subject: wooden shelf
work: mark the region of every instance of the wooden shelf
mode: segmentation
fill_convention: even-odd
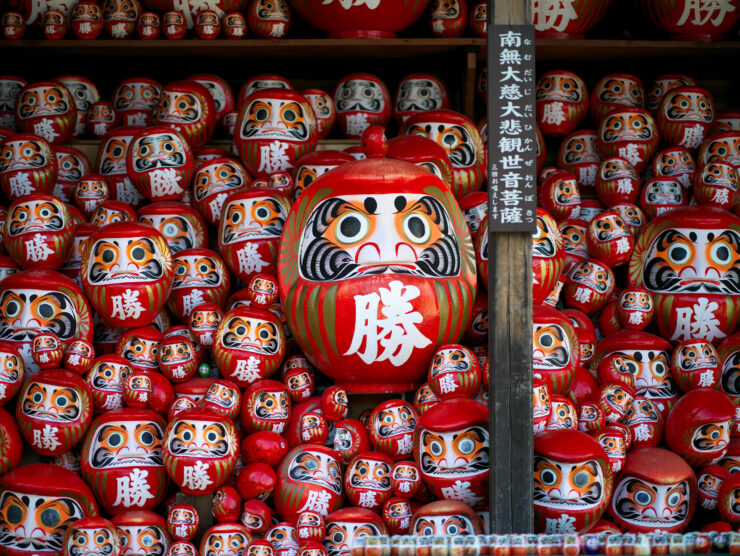
[[[119,57],[173,55],[234,57],[243,58],[310,58],[318,56],[335,59],[356,58],[360,56],[371,56],[375,58],[392,59],[434,56],[466,49],[485,51],[486,40],[482,38],[439,39],[435,38],[401,38],[397,39],[296,39],[274,40],[247,39],[243,40],[172,40],[160,39],[152,41],[138,40],[28,40],[6,41],[0,43],[7,56],[12,56],[16,52],[21,52],[25,55],[43,54],[52,55],[63,52],[65,56],[80,55],[96,57]]]

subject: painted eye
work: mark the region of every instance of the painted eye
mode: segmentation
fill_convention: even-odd
[[[344,538],[344,534],[345,533],[337,531],[339,532],[334,533],[331,538],[332,542],[336,544],[340,544],[343,542]]]
[[[573,482],[576,487],[582,488],[589,484],[588,483],[590,478],[589,474],[585,471],[578,471],[573,478]]]
[[[680,502],[681,498],[681,494],[677,492],[673,492],[675,493],[670,494],[667,499],[666,501],[669,506],[674,507]]]
[[[148,431],[145,431],[140,434],[139,438],[142,444],[146,446],[150,446],[154,444],[155,438],[155,437],[152,433]]]
[[[121,446],[123,442],[123,436],[119,433],[115,433],[111,434],[108,438],[108,445],[114,448]]]
[[[216,442],[218,439],[218,435],[215,431],[211,431],[206,435],[206,439],[210,442]]]
[[[53,317],[55,313],[55,306],[48,302],[44,302],[38,305],[38,314],[45,319],[49,319]]]
[[[135,247],[131,252],[131,254],[132,258],[136,261],[141,261],[145,259],[146,255],[146,251],[141,247]]]
[[[190,441],[193,437],[192,431],[186,430],[182,433],[182,439],[186,441]]]
[[[336,227],[336,234],[337,238],[341,243],[348,244],[357,242],[365,238],[369,232],[369,223],[367,217],[357,212],[351,212],[342,216],[339,220]]]
[[[296,121],[298,118],[298,116],[294,109],[288,109],[283,112],[283,117],[286,121],[291,123]]]
[[[461,453],[465,455],[470,455],[475,449],[475,442],[470,439],[464,439],[459,443],[458,448]]]
[[[436,441],[432,441],[429,446],[429,449],[433,456],[440,456],[444,452],[444,448],[443,446],[440,442]]]
[[[403,219],[403,230],[406,237],[413,243],[422,244],[429,240],[431,234],[431,230],[429,224],[425,218],[418,214],[410,214]]]
[[[318,468],[318,462],[314,460],[311,459],[306,462],[305,466],[308,470],[313,471],[317,470]]]
[[[43,525],[50,528],[58,526],[61,520],[60,514],[58,510],[52,508],[48,508],[43,511],[40,516],[40,520]]]
[[[545,348],[549,348],[553,346],[555,342],[553,335],[549,333],[545,333],[538,338],[538,342],[540,346]]]
[[[267,109],[263,108],[259,108],[255,113],[255,118],[258,122],[262,122],[266,121],[269,117],[269,112]]]
[[[647,491],[643,490],[639,490],[635,495],[635,501],[639,504],[643,506],[648,505],[652,501],[652,497]]]
[[[20,312],[21,306],[18,302],[14,301],[10,301],[6,304],[4,312],[6,316],[12,318],[16,317]]]
[[[549,469],[544,469],[540,474],[540,479],[543,484],[547,486],[552,486],[556,484],[557,480],[557,474],[553,471]]]
[[[684,264],[688,263],[691,257],[692,250],[690,246],[684,242],[678,242],[670,247],[668,250],[668,255],[669,261],[675,264]]]
[[[732,253],[730,245],[726,242],[722,241],[717,243],[712,246],[710,251],[710,255],[713,261],[721,265],[725,265],[729,264],[732,260]]]

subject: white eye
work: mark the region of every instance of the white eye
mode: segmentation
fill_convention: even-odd
[[[420,244],[427,242],[431,235],[431,230],[428,221],[419,214],[413,213],[404,218],[403,223],[403,230],[406,237],[408,239],[413,243]]]
[[[348,244],[355,243],[365,238],[369,232],[369,223],[366,216],[358,212],[351,212],[342,216],[338,221],[336,227],[336,237],[341,243]]]
[[[691,258],[692,248],[684,242],[678,242],[670,247],[668,251],[668,257],[671,262],[677,264],[684,264],[688,263]]]
[[[430,442],[429,449],[433,456],[440,456],[443,452],[444,451],[443,447],[441,443],[437,441]]]

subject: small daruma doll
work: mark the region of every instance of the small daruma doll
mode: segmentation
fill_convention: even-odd
[[[111,520],[115,526],[121,538],[122,551],[121,556],[136,556],[144,554],[151,556],[163,556],[167,553],[170,542],[166,529],[166,523],[163,517],[153,512],[145,510],[134,510],[117,513]]]
[[[204,302],[210,302],[221,306],[225,303],[230,287],[230,276],[222,259],[217,253],[208,249],[200,249],[196,248],[182,250],[174,256],[174,277],[172,289],[167,305],[174,315],[180,318],[187,318],[195,307]]]
[[[485,177],[486,154],[482,136],[473,122],[462,114],[449,110],[436,110],[417,114],[409,118],[406,123],[404,129],[406,135],[421,135],[433,140],[446,150],[453,169],[452,185],[451,189],[455,197],[460,200],[468,194],[480,189]]]
[[[170,421],[164,436],[163,447],[163,460],[168,473],[178,487],[187,494],[211,494],[230,477],[238,457],[238,438],[232,420],[207,409],[196,408],[183,411]]]
[[[244,100],[237,119],[234,137],[234,145],[248,171],[255,176],[268,176],[275,173],[289,171],[298,158],[316,149],[318,138],[317,124],[310,104],[304,97],[295,91],[269,88],[255,91]]]
[[[575,330],[568,316],[557,310],[544,305],[534,305],[533,310],[533,372],[538,373],[550,392],[554,394],[564,394],[568,392],[580,362],[580,348]]]
[[[665,438],[670,449],[681,456],[691,465],[698,468],[716,462],[724,456],[727,451],[730,440],[730,429],[735,412],[735,405],[725,393],[707,389],[696,389],[688,392],[680,398],[668,415],[665,425]]]
[[[342,461],[338,453],[331,449],[316,444],[305,444],[291,449],[284,458],[277,471],[277,481],[274,491],[275,510],[285,519],[294,520],[304,511],[314,511],[325,517],[329,513],[341,507],[344,499],[342,484]]]
[[[392,493],[391,480],[391,471],[393,463],[389,457],[376,452],[366,452],[358,455],[348,464],[344,479],[344,490],[351,505],[367,508],[379,512]]]
[[[0,142],[0,185],[7,198],[12,200],[34,193],[51,193],[56,181],[58,170],[58,162],[50,143],[40,136],[31,134],[15,134]]]
[[[277,253],[284,225],[290,209],[290,200],[284,193],[254,189],[235,193],[225,200],[222,210],[218,236],[219,250],[223,255],[226,263],[231,271],[244,282],[248,282],[256,274],[264,272],[276,274]]]
[[[621,473],[615,481],[614,491],[609,507],[609,512],[612,519],[623,531],[638,533],[658,532],[663,533],[671,533],[682,532],[688,525],[694,513],[697,488],[695,475],[692,469],[682,458],[671,451],[659,448],[646,447],[629,451]]]
[[[251,0],[247,13],[247,20],[250,31],[260,38],[273,39],[277,39],[284,38],[287,33],[291,23],[291,13],[288,4],[285,0]]]
[[[438,348],[433,357],[430,366],[428,376],[429,384],[433,391],[441,400],[457,398],[473,398],[480,387],[481,379],[481,372],[478,358],[467,347],[457,344],[448,344]]]
[[[635,241],[631,235],[627,226],[618,213],[611,210],[603,212],[592,219],[587,230],[587,243],[590,252],[597,258],[613,268],[629,261]]]
[[[352,139],[360,138],[365,130],[372,125],[386,126],[391,116],[392,104],[389,92],[385,84],[375,75],[360,73],[354,73],[340,79],[334,91],[333,96],[337,114],[337,121],[340,128],[345,137]]]
[[[239,308],[228,312],[223,318],[215,334],[213,350],[215,359],[222,375],[236,382],[240,387],[245,387],[258,380],[269,378],[279,367],[285,354],[286,345],[282,322],[270,311],[254,308]]]
[[[63,144],[71,138],[75,129],[77,118],[77,109],[74,101],[69,91],[63,84],[51,81],[31,83],[22,88],[18,96],[15,107],[15,113],[18,130],[22,133],[33,133],[53,144]]]
[[[722,365],[717,352],[712,344],[700,338],[692,338],[680,343],[674,349],[671,360],[671,372],[679,387],[684,392],[699,388],[714,388],[719,384],[722,372]]]
[[[82,476],[91,486],[98,500],[106,510],[113,513],[128,510],[149,510],[158,507],[166,493],[169,481],[162,460],[162,444],[165,422],[160,416],[150,410],[127,407],[108,411],[96,419],[92,424],[82,446],[81,459]]]
[[[5,342],[0,342],[0,407],[2,406],[18,392],[23,382],[25,374],[25,367],[21,356],[13,345]]]
[[[189,541],[195,536],[199,525],[199,516],[195,507],[190,504],[182,503],[172,505],[169,509],[167,519],[167,529],[173,539]]]
[[[422,476],[431,491],[439,498],[461,500],[476,508],[482,509],[486,506],[489,469],[489,451],[488,408],[483,404],[467,399],[454,399],[440,402],[421,416],[418,422],[414,438],[414,459],[421,470]],[[464,493],[454,486],[459,481],[470,483]]]
[[[368,426],[371,440],[376,450],[396,461],[412,457],[413,446],[412,437],[419,415],[410,403],[402,400],[389,400],[377,406],[371,414]]]
[[[533,302],[537,304],[542,303],[549,294],[556,288],[565,264],[565,250],[563,236],[558,228],[557,224],[551,215],[543,209],[538,207],[536,221],[537,227],[533,239],[532,253],[533,257]]]
[[[715,119],[714,102],[711,94],[707,90],[696,87],[677,87],[665,94],[658,110],[657,121],[660,131],[661,138],[666,145],[683,147],[691,151],[698,149],[710,132]]]
[[[432,3],[432,9],[429,22],[432,32],[435,37],[453,38],[458,37],[462,34],[465,29],[468,17],[468,9],[466,0],[434,0]]]
[[[377,537],[383,535],[388,535],[388,529],[380,516],[373,511],[363,508],[350,507],[335,511],[329,514],[326,519],[327,525],[325,547],[329,556],[350,556],[355,548],[357,539],[368,536]]]
[[[9,255],[23,268],[45,268],[53,270],[60,268],[66,259],[72,246],[74,234],[74,224],[64,204],[52,195],[27,195],[18,198],[10,205],[4,227],[3,241]]]
[[[41,369],[52,369],[60,366],[63,357],[64,349],[58,337],[51,332],[39,333],[34,339],[31,350],[33,359]]]
[[[644,288],[636,287],[628,287],[621,292],[617,309],[617,317],[621,325],[628,330],[643,330],[650,322],[655,312],[654,302],[652,294]]]
[[[108,520],[101,517],[85,517],[73,523],[67,530],[65,534],[62,549],[62,556],[82,556],[93,555],[120,556],[122,550],[120,536],[114,525]]]
[[[536,94],[537,124],[544,135],[566,135],[576,129],[587,113],[589,102],[588,92],[584,81],[574,73],[562,70],[546,72],[538,80]]]
[[[200,545],[200,554],[206,554],[214,556],[244,556],[247,551],[247,545],[251,542],[252,538],[250,533],[246,526],[239,523],[218,523],[206,530],[202,537]]]
[[[738,286],[740,274],[740,218],[725,211],[708,207],[684,207],[653,220],[639,237],[631,259],[628,280],[629,285],[643,286],[654,295],[656,312],[653,320],[661,336],[675,343],[698,336],[715,344],[736,328],[740,306],[740,290]]]
[[[572,532],[583,533],[591,529],[604,513],[611,497],[613,482],[610,464],[606,453],[598,441],[583,432],[570,430],[550,430],[538,435],[534,442],[534,498],[535,530],[540,533],[552,534],[560,531],[559,524],[567,522]]]
[[[651,114],[646,109],[635,108],[619,108],[611,111],[601,121],[598,131],[598,146],[602,156],[623,158],[632,164],[637,172],[641,172],[647,165],[655,152],[659,142],[659,134],[657,125]]]
[[[127,153],[127,170],[137,188],[150,202],[158,201],[179,200],[189,187],[194,171],[194,162],[191,148],[181,134],[169,127],[145,127],[134,136]]]
[[[122,222],[103,227],[88,239],[83,256],[81,269],[82,285],[93,306],[109,324],[120,327],[142,326],[150,323],[163,308],[169,294],[173,279],[172,257],[165,238],[157,231],[148,226]]]
[[[229,194],[238,191],[245,189],[252,180],[250,175],[239,161],[224,157],[218,157],[198,164],[193,181],[193,205],[200,213],[209,225],[217,225],[220,219],[222,206]]]
[[[87,485],[76,473],[51,464],[31,464],[12,470],[0,479],[0,532],[3,554],[9,556],[21,556],[29,553],[40,556],[56,556],[63,550],[63,539],[68,529],[81,519],[99,515],[94,496]]]
[[[245,390],[241,410],[241,422],[244,430],[248,433],[267,430],[281,434],[285,432],[286,427],[290,419],[291,407],[290,398],[286,388],[279,382],[272,380],[258,380]]]
[[[320,370],[336,380],[337,385],[351,391],[388,392],[414,389],[422,378],[437,346],[459,341],[473,309],[476,279],[472,243],[462,212],[444,183],[430,172],[411,163],[391,159],[371,158],[338,166],[303,192],[287,219],[278,262],[279,291],[288,324],[306,356]],[[380,328],[394,300],[401,300],[408,319],[401,341],[386,342]],[[316,315],[318,326],[309,325],[306,315]]]
[[[216,107],[213,98],[205,86],[195,81],[186,80],[170,83],[163,88],[156,105],[152,108],[151,123],[156,126],[166,126],[180,134],[193,150],[198,150],[209,140],[216,127]]]
[[[736,168],[731,164],[719,160],[706,164],[702,170],[697,173],[694,183],[694,199],[697,205],[711,206],[725,210],[729,210],[737,203],[738,195],[738,186],[740,178]]]

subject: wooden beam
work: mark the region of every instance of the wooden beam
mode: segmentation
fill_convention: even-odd
[[[533,465],[532,396],[532,262],[531,253],[532,239],[529,233],[489,233],[489,358],[491,366],[490,402],[491,410],[491,469],[490,496],[492,533],[533,533],[533,500],[532,495]],[[531,22],[530,0],[494,0],[488,3],[493,24],[527,24]],[[497,130],[489,129],[489,162],[497,151]],[[489,82],[497,78],[498,69],[489,55]],[[490,93],[494,88],[489,87],[489,111],[498,105],[498,99],[492,99]],[[490,25],[488,41],[493,41],[492,25]],[[536,173],[536,167],[528,171]]]
[[[475,122],[475,117],[474,110],[475,106],[477,70],[477,66],[478,48],[468,48],[465,53],[466,59],[466,64],[464,69],[463,82],[463,113],[468,117]]]

